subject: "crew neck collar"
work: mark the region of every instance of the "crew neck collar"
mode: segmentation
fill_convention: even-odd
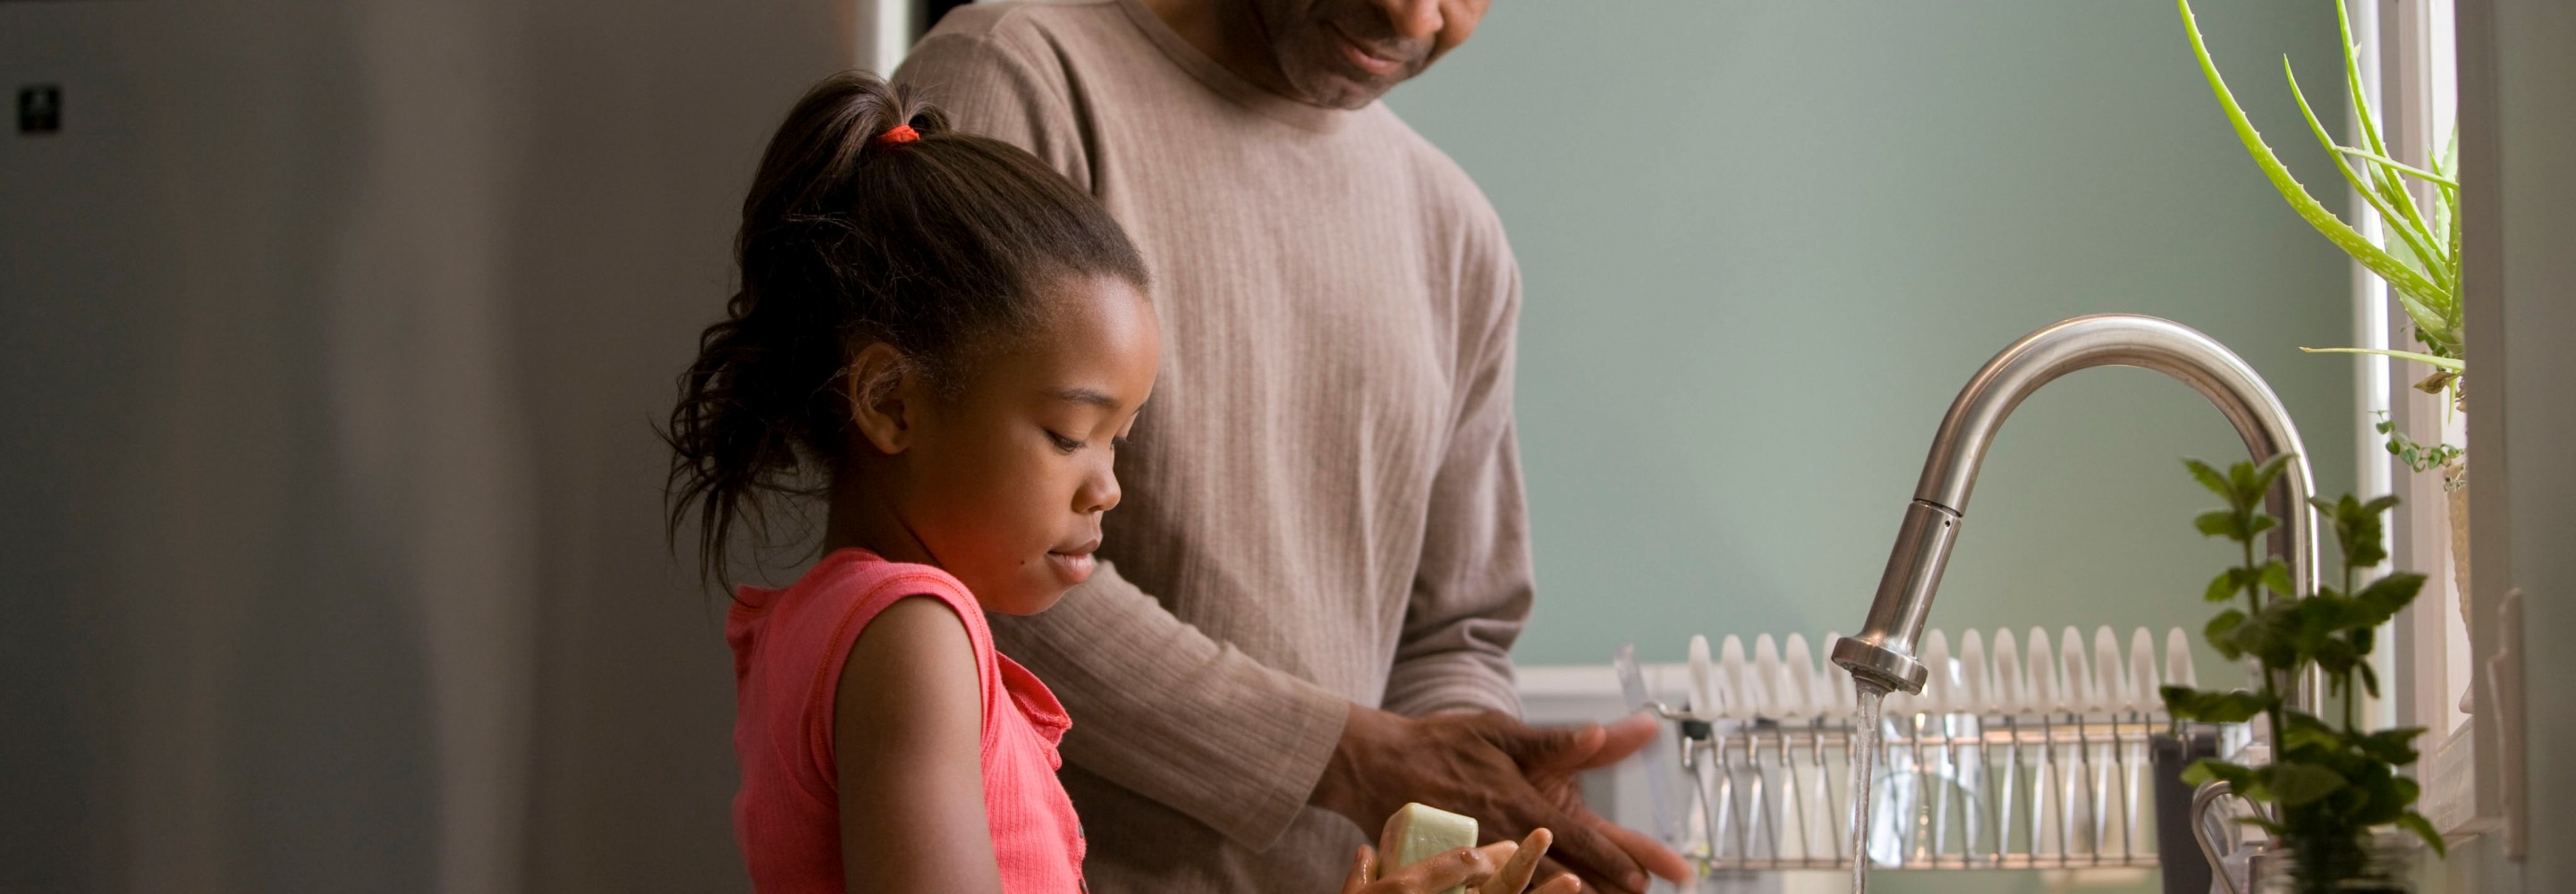
[[[1250,82],[1196,48],[1138,0],[1116,0],[1131,22],[1166,56],[1204,86],[1251,111],[1301,129],[1325,133],[1337,130],[1359,110],[1344,110],[1315,105],[1288,98]]]

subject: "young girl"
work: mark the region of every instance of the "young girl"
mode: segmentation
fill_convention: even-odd
[[[786,590],[742,586],[727,619],[738,679],[736,832],[756,887],[762,891],[1079,892],[1082,830],[1055,772],[1068,717],[1042,683],[995,649],[982,613],[1035,614],[1090,575],[1104,515],[1121,499],[1112,459],[1153,386],[1161,344],[1142,262],[1120,228],[1093,199],[1021,149],[947,129],[946,116],[902,90],[855,72],[820,82],[791,111],[765,152],[735,241],[741,289],[702,338],[670,422],[674,525],[695,514],[704,571],[720,577],[735,524],[758,525],[765,497],[813,495],[827,500],[822,559]],[[1381,878],[1363,847],[1346,891],[1432,891],[1482,881],[1487,891],[1520,891],[1546,844],[1544,831],[1517,849],[1510,842],[1456,851]]]

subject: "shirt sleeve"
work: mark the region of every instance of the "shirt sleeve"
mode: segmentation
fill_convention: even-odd
[[[1498,222],[1480,200],[1458,256],[1456,307],[1460,308],[1460,393],[1456,421],[1433,484],[1422,551],[1383,705],[1386,710],[1416,716],[1449,709],[1490,709],[1517,715],[1521,712],[1508,653],[1532,609],[1534,587],[1528,526],[1512,406],[1517,319],[1521,298],[1520,276]]]
[[[1132,791],[1183,812],[1248,848],[1265,849],[1282,834],[1305,806],[1341,734],[1350,702],[1298,677],[1273,669],[1182,621],[1102,562],[1091,579],[1039,616],[991,618],[998,646],[1048,683],[1075,719],[1062,747],[1068,761]]]
[[[950,115],[951,126],[960,131],[990,137],[1025,148],[1088,192],[1093,188],[1090,165],[1073,112],[1069,85],[1061,65],[1044,64],[1042,55],[983,30],[940,31],[926,36],[906,57],[891,80],[916,90]],[[952,18],[974,17],[987,11],[963,8],[950,12]]]
[[[1110,562],[1100,563],[1091,579],[1039,616],[990,618],[997,646],[1046,681],[1075,720],[1061,748],[1066,760],[1122,787],[1184,813],[1248,848],[1266,849],[1303,810],[1340,737],[1350,701],[1291,674],[1271,668],[1175,617],[1161,601],[1123,579]],[[1060,68],[987,33],[936,33],[920,43],[897,73],[897,81],[917,85],[950,112],[955,127],[1021,145],[1089,189],[1089,167]]]

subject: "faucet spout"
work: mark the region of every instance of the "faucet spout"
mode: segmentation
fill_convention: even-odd
[[[2171,321],[2141,315],[2107,314],[2068,319],[2031,333],[1999,352],[1961,389],[1936,434],[1912,503],[1908,505],[1888,564],[1861,631],[1834,644],[1831,659],[1861,679],[1894,690],[1919,694],[1927,673],[1915,651],[1983,459],[2003,421],[2029,394],[2070,371],[2107,364],[2140,367],[2171,375],[2209,399],[2231,423],[2257,461],[2286,451],[2296,458],[2267,499],[2268,511],[2285,522],[2273,535],[2270,547],[2289,566],[2295,591],[2309,592],[2316,568],[2311,474],[2300,436],[2276,395],[2247,362],[2207,335]]]

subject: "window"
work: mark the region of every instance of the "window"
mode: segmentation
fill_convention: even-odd
[[[2393,565],[2425,573],[2429,579],[2417,602],[2395,621],[2382,656],[2382,678],[2394,681],[2378,711],[2382,724],[2426,726],[2417,774],[2425,786],[2424,811],[2448,832],[2477,827],[2470,694],[2477,679],[2453,534],[2466,526],[2465,490],[2440,471],[2416,472],[2388,453],[2386,436],[2364,425],[2360,491],[2397,493],[2404,501],[2389,531]],[[2353,5],[2355,39],[2363,45],[2363,79],[2389,148],[2399,160],[2421,167],[2450,141],[2456,122],[2458,87],[2453,0],[2377,0]],[[2418,444],[2467,446],[2467,421],[2445,395],[2428,394],[2412,386],[2433,370],[2418,364],[2366,356],[2358,376],[2366,423],[2386,417],[2404,437]],[[2367,346],[2417,349],[2407,317],[2377,278],[2355,264],[2357,334]],[[2377,215],[2359,201],[2359,229],[2376,240],[2383,232]],[[2432,199],[2429,185],[2417,181],[2419,204]]]

